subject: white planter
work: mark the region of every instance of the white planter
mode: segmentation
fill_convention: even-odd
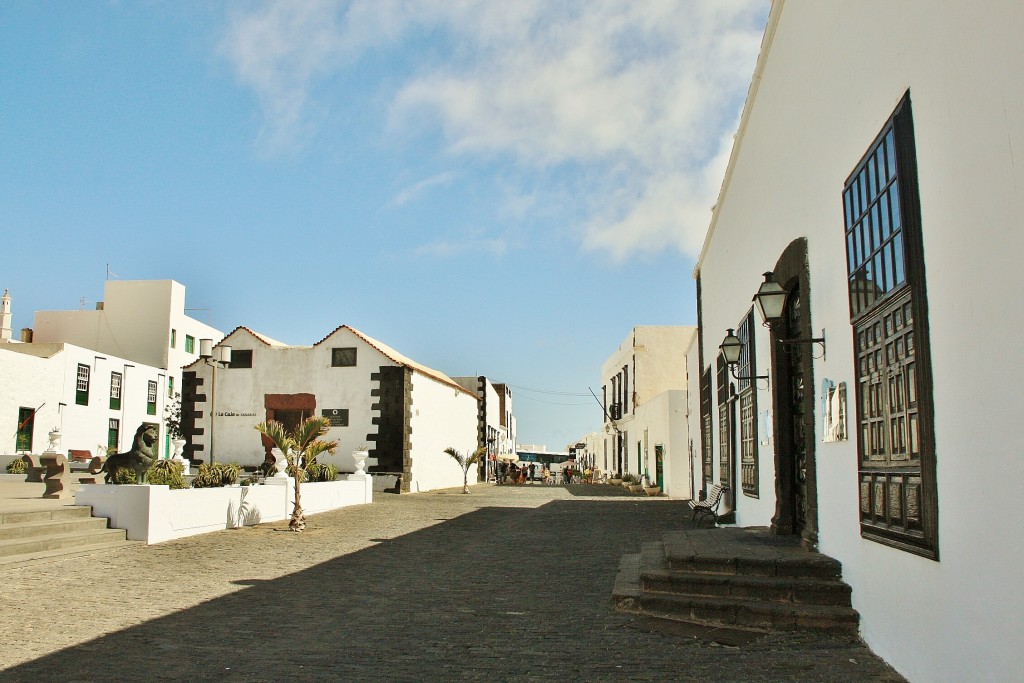
[[[58,451],[59,449],[61,438],[61,433],[59,430],[49,431],[48,436],[49,442],[47,452],[53,453]]]
[[[126,529],[129,540],[142,540],[148,544],[225,529],[287,519],[291,514],[294,497],[293,481],[286,477],[282,479],[269,479],[267,485],[171,490],[165,485],[81,485],[75,497],[76,504],[92,506],[94,515],[109,518],[111,527]],[[372,502],[372,483],[368,476],[341,481],[302,484],[301,492],[303,508],[307,515],[342,507]]]
[[[183,459],[182,456],[183,449],[187,442],[185,439],[179,438],[177,439],[171,439],[170,443],[173,449],[172,459],[179,461]]]
[[[276,475],[275,473],[274,478],[281,479],[285,479],[288,477],[287,470],[288,463],[284,454],[279,448],[272,448],[271,453],[275,460]]]

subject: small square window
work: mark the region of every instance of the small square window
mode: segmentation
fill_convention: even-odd
[[[332,367],[349,367],[356,366],[356,353],[357,349],[354,347],[347,347],[343,348],[332,348]]]
[[[228,366],[230,368],[252,368],[252,350],[247,350],[233,349],[231,355],[231,359]]]

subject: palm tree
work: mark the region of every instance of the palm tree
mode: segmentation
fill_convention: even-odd
[[[486,448],[482,447],[478,449],[468,456],[463,455],[450,446],[443,451],[456,460],[462,468],[464,473],[464,487],[462,493],[469,494],[468,479],[468,471],[471,466],[480,460],[486,452]]]
[[[281,422],[271,420],[256,425],[255,429],[272,441],[275,447],[281,450],[294,476],[294,507],[288,529],[300,533],[305,527],[305,521],[300,502],[300,486],[304,473],[303,466],[315,462],[318,455],[327,452],[333,452],[337,446],[337,441],[328,441],[321,438],[326,434],[330,426],[328,418],[312,416],[300,423],[289,435]]]

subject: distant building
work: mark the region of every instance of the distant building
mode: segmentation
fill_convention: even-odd
[[[107,280],[104,284],[104,300],[96,303],[94,310],[36,311],[34,319],[33,340],[37,342],[66,342],[107,354],[114,355],[167,371],[162,392],[172,398],[180,392],[182,367],[194,361],[198,357],[200,339],[207,338],[217,341],[223,336],[223,332],[186,314],[185,302],[186,286],[173,280]]]
[[[477,448],[486,448],[487,455],[478,468],[478,477],[481,481],[494,479],[498,459],[510,459],[515,452],[515,419],[512,413],[512,392],[505,384],[492,383],[486,376],[462,376],[451,378],[460,385],[480,397]],[[505,458],[499,456],[510,456]]]
[[[670,496],[690,498],[690,459],[688,453],[688,431],[686,419],[686,393],[687,380],[685,356],[686,349],[696,332],[696,328],[687,326],[635,326],[602,367],[602,400],[605,436],[600,453],[594,453],[596,466],[606,472],[644,476]]]
[[[136,430],[143,422],[154,424],[164,433],[163,420],[166,398],[159,389],[167,378],[165,370],[66,343],[22,343],[2,341],[0,345],[0,434],[6,435],[0,442],[0,454],[40,453],[48,447],[47,433],[56,426],[61,434],[58,452],[66,454],[72,449],[103,455],[110,447],[121,453],[130,448]],[[165,458],[168,452],[164,448],[159,454]]]
[[[401,475],[402,491],[411,492],[462,485],[463,471],[444,451],[448,446],[465,453],[474,451],[478,440],[478,397],[443,373],[414,362],[388,346],[348,326],[341,326],[311,346],[290,346],[243,327],[236,328],[214,348],[231,347],[229,366],[219,369],[200,359],[186,367],[183,397],[183,416],[189,441],[184,454],[191,459],[235,461],[243,465],[262,465],[271,447],[254,428],[257,423],[275,419],[290,429],[308,416],[326,416],[332,424],[326,438],[339,442],[338,452],[346,454],[365,444],[377,462],[369,471]]]

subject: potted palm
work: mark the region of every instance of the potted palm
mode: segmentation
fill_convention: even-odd
[[[300,423],[291,433],[287,433],[282,423],[272,420],[255,425],[255,429],[268,438],[276,448],[280,450],[294,475],[294,504],[289,526],[290,531],[301,532],[305,527],[305,520],[300,500],[301,484],[303,477],[303,463],[312,463],[321,453],[333,453],[337,446],[337,442],[321,439],[331,427],[328,418],[320,416],[312,416]]]
[[[471,466],[480,460],[486,452],[486,448],[480,447],[471,454],[465,456],[450,446],[443,451],[456,460],[463,470],[464,476],[464,484],[462,493],[466,494],[470,493],[468,485],[468,471]]]

